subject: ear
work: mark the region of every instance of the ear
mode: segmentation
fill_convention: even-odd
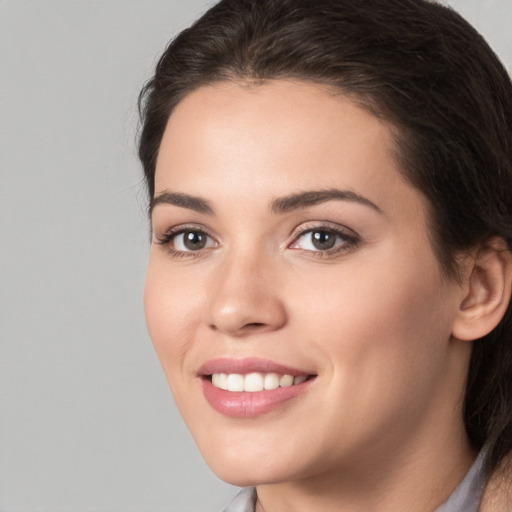
[[[477,247],[467,259],[463,274],[463,298],[459,306],[453,326],[452,333],[455,338],[468,341],[480,338],[492,331],[500,322],[506,311],[511,298],[512,280],[512,254],[507,248],[504,240],[500,238],[494,238]]]

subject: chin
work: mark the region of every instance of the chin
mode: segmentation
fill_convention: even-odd
[[[236,439],[236,435],[227,437],[223,443],[223,435],[209,437],[208,440],[196,438],[198,447],[205,461],[214,474],[223,481],[235,486],[244,487],[275,483],[289,480],[294,478],[289,468],[297,468],[297,459],[290,463],[290,457],[287,457],[285,452],[269,440],[265,441],[261,436],[254,435],[254,442],[252,443],[246,439],[241,442]]]
[[[233,464],[227,460],[225,461],[216,461],[212,464],[208,464],[210,468],[217,477],[229,484],[240,487],[253,487],[258,485],[278,483],[295,479],[293,475],[290,475],[283,467],[276,467],[272,464],[268,464],[264,462],[245,461],[241,464]]]

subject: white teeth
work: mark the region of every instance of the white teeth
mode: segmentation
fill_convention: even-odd
[[[256,392],[266,390],[273,390],[279,387],[288,387],[293,385],[300,384],[307,380],[307,376],[280,375],[276,373],[266,373],[254,372],[245,375],[239,374],[213,373],[211,377],[213,386],[217,388],[234,392],[246,391],[247,392]]]
[[[212,382],[215,387],[226,390],[228,389],[227,378],[227,374],[225,373],[217,373],[212,375]]]
[[[288,387],[294,384],[294,380],[293,376],[289,375],[283,375],[280,380],[280,386],[283,387]]]
[[[244,385],[244,391],[254,392],[261,391],[264,389],[264,379],[262,373],[250,373],[245,376]]]
[[[244,376],[240,374],[229,374],[227,377],[227,390],[235,392],[240,391],[244,391]]]
[[[228,389],[228,385],[227,374],[225,373],[221,373],[219,379],[219,387],[224,390],[226,390]]]
[[[280,383],[280,377],[278,374],[272,373],[268,373],[267,375],[266,373],[264,380],[264,384],[265,390],[271,390],[276,389],[279,387]]]

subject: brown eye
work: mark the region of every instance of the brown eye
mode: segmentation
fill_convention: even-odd
[[[206,245],[207,241],[207,236],[205,233],[197,231],[185,231],[183,234],[183,244],[187,249],[192,251],[197,250],[203,249]]]
[[[186,229],[174,234],[170,238],[168,244],[172,246],[175,251],[180,252],[195,252],[215,246],[215,242],[208,234],[203,231],[195,229]]]
[[[336,242],[336,236],[334,233],[326,231],[314,231],[310,233],[311,239],[311,243],[316,249],[321,250],[328,250],[334,247]]]
[[[300,233],[290,247],[294,249],[299,249],[316,253],[334,254],[340,251],[348,250],[358,243],[358,238],[356,234],[352,232],[348,232],[344,229],[338,229],[320,226],[316,228],[306,229]]]

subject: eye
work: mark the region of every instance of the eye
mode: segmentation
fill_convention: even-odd
[[[330,254],[349,249],[353,247],[358,242],[358,237],[352,232],[349,233],[346,229],[320,226],[312,228],[303,228],[295,237],[294,241],[290,246],[291,248],[320,253],[326,253]]]
[[[209,247],[213,245],[213,240],[204,232],[197,230],[186,230],[173,235],[172,241],[175,249],[182,252],[191,251],[197,251]]]
[[[159,244],[166,247],[172,255],[184,255],[192,253],[197,253],[203,250],[215,247],[217,244],[215,240],[203,230],[196,228],[182,228],[171,229],[155,241]]]

